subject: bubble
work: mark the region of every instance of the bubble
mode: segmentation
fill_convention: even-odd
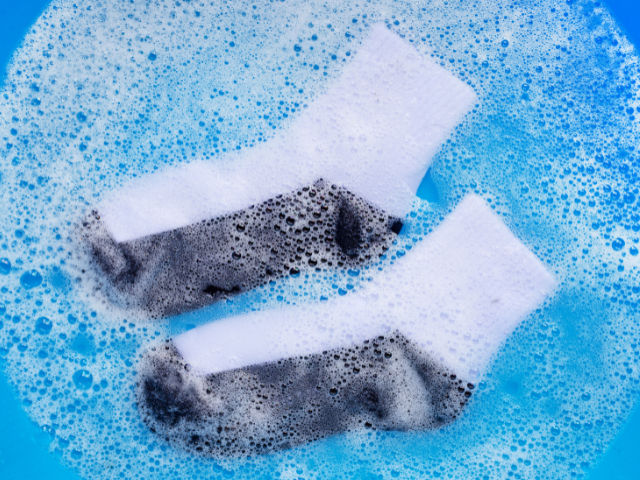
[[[93,383],[93,376],[88,370],[82,369],[76,371],[73,375],[73,382],[77,389],[82,390],[86,390],[90,389]]]
[[[37,319],[35,329],[37,333],[41,335],[45,335],[49,334],[53,326],[53,323],[46,317],[41,317]]]
[[[37,443],[45,447],[48,447],[52,440],[55,438],[56,434],[55,430],[52,426],[48,425],[44,425],[39,428],[37,434],[35,435],[35,439]]]
[[[11,271],[11,264],[8,258],[0,258],[0,274],[3,275],[8,275]]]
[[[504,49],[505,48],[509,46],[509,41],[505,39],[506,40],[502,40],[501,45]]]
[[[148,59],[151,61],[155,61],[157,58],[157,54],[155,52],[151,52],[148,56]]]
[[[619,251],[623,249],[625,245],[625,241],[621,238],[618,238],[613,241],[612,240],[611,246],[615,251]]]
[[[41,274],[37,270],[33,269],[24,273],[20,278],[20,282],[22,286],[26,289],[32,289],[41,285],[43,278]]]
[[[195,455],[216,457],[249,453],[256,454],[278,451],[343,432],[372,428],[377,430],[398,429],[436,429],[453,421],[464,407],[471,396],[467,386],[438,362],[430,358],[406,337],[397,333],[389,337],[369,340],[350,348],[333,349],[320,354],[308,355],[205,376],[199,375],[189,368],[173,345],[144,354],[136,395],[142,420],[174,445]],[[252,422],[236,424],[233,418],[242,411]],[[383,361],[369,347],[373,343],[386,351]],[[424,402],[414,402],[410,398],[424,398]],[[428,401],[423,391],[426,384],[428,392]],[[212,410],[219,411],[214,415],[206,414]]]

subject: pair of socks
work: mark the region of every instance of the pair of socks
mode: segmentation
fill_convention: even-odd
[[[479,197],[470,196],[426,239],[378,275],[359,292],[320,303],[253,313],[219,320],[187,332],[144,353],[137,392],[141,417],[152,430],[174,445],[204,456],[247,455],[288,448],[342,432],[363,429],[420,430],[438,428],[457,418],[498,348],[515,327],[553,291],[554,279]],[[418,186],[439,146],[477,100],[471,89],[381,25],[375,26],[339,79],[282,132],[264,144],[213,163],[195,163],[142,178],[111,196],[83,221],[82,236],[110,301],[160,317],[187,311],[251,289],[272,279],[313,269],[360,268],[374,263],[400,232]]]

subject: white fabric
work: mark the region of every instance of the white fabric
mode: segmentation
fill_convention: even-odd
[[[347,346],[396,329],[422,346],[437,359],[468,380],[478,379],[506,337],[555,289],[555,280],[542,264],[510,231],[480,198],[472,195],[465,198],[457,208],[436,230],[393,265],[381,272],[361,292],[315,304],[254,313],[216,321],[178,336],[173,342],[185,360],[201,373],[214,373],[295,356],[317,353],[333,348]]]
[[[477,100],[474,91],[443,68],[423,57],[410,45],[379,23],[372,30],[338,80],[294,120],[290,127],[260,146],[229,155],[224,161],[199,162],[153,174],[133,182],[106,200],[98,209],[114,239],[119,242],[169,230],[239,210],[309,184],[320,178],[344,186],[394,215],[402,217],[408,212],[418,186],[438,148]]]

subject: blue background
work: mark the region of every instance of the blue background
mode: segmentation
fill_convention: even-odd
[[[28,419],[7,383],[5,377],[0,372],[0,447],[0,477],[4,480],[39,480],[43,478],[50,480],[79,480],[75,474],[63,468],[56,457],[46,450],[46,436]],[[637,408],[626,426],[620,433],[596,468],[589,476],[589,480],[616,480],[640,478],[640,409]],[[0,0],[0,65],[2,69],[0,76],[0,82],[4,83],[5,74],[4,69],[13,52],[19,45],[25,32],[36,19],[49,2],[45,0]],[[610,9],[629,38],[636,46],[640,46],[640,0],[610,0],[605,3]],[[423,197],[430,194],[428,177],[421,187]]]

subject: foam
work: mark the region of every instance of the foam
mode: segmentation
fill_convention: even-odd
[[[464,381],[428,356],[399,332],[377,337],[355,346],[337,349],[204,376],[189,368],[176,350],[169,345],[145,352],[137,383],[136,394],[142,421],[155,433],[173,445],[196,455],[218,458],[245,455],[259,455],[280,450],[285,450],[346,432],[364,432],[368,430],[423,431],[440,429],[459,418],[475,390],[475,384]]]
[[[397,239],[403,224],[400,219],[390,217],[364,200],[337,186],[318,181],[309,186],[239,212],[170,231],[116,244],[95,214],[85,218],[80,234],[85,249],[92,260],[98,279],[110,303],[136,311],[140,309],[155,317],[173,315],[198,308],[246,292],[281,278],[329,268],[339,270],[359,269],[378,261]]]
[[[436,359],[465,378],[476,379],[485,371],[492,357],[506,338],[524,318],[543,302],[555,289],[555,280],[538,259],[520,242],[479,197],[470,194],[426,240],[416,246],[403,258],[374,278],[373,282],[357,294],[331,299],[325,303],[253,313],[214,322],[186,332],[173,340],[184,360],[204,375],[292,357],[313,354],[359,342],[396,329],[421,346]]]
[[[423,57],[411,46],[380,24],[376,24],[338,81],[323,95],[312,103],[288,129],[256,148],[229,157],[226,162],[207,163],[197,162],[182,167],[169,169],[132,183],[105,201],[98,209],[115,241],[121,242],[172,229],[233,212],[312,183],[319,178],[325,178],[369,200],[392,215],[403,216],[408,213],[417,188],[438,148],[477,100],[473,90],[442,67]]]
[[[638,104],[638,54],[603,6],[581,0],[574,2],[415,2],[400,0],[366,3],[298,1],[253,3],[195,2],[106,2],[54,0],[30,31],[9,68],[0,101],[2,136],[2,255],[11,262],[11,273],[0,276],[4,315],[0,338],[0,362],[26,414],[44,430],[57,430],[47,448],[83,478],[136,477],[149,479],[218,477],[345,478],[406,476],[426,478],[445,471],[453,477],[534,478],[543,472],[551,478],[579,477],[597,464],[637,403],[638,307],[637,202],[627,203],[637,174],[637,122],[628,112]],[[84,293],[86,263],[72,268],[74,251],[69,240],[80,217],[109,193],[137,175],[208,155],[222,161],[223,150],[253,144],[292,123],[291,110],[318,97],[355,56],[371,22],[384,21],[421,52],[470,84],[482,100],[478,109],[439,150],[430,170],[440,202],[416,206],[396,247],[405,249],[423,236],[467,193],[475,191],[490,202],[526,244],[552,269],[562,289],[509,337],[459,421],[439,432],[346,434],[285,453],[232,461],[204,461],[173,448],[141,422],[134,395],[142,353],[209,316],[300,301],[307,292],[331,296],[363,281],[369,270],[356,279],[338,272],[314,273],[271,286],[173,321],[146,322],[134,313],[103,306]],[[74,389],[72,373],[81,368],[91,372],[99,391]],[[25,291],[19,277],[34,268],[44,276],[41,286]],[[34,333],[34,320],[44,314],[54,324],[49,335]],[[610,245],[618,237],[627,243],[619,252]],[[76,113],[88,116],[81,124]]]

